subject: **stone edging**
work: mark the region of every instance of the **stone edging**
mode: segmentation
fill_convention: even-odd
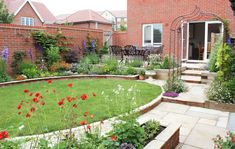
[[[162,101],[165,102],[174,103],[186,105],[198,107],[211,109],[216,110],[218,110],[226,112],[235,112],[235,104],[230,104],[220,103],[213,101],[208,101],[208,100],[204,102],[198,102],[188,101],[184,101],[168,97],[162,97]]]
[[[5,86],[17,84],[30,83],[40,81],[46,81],[51,79],[55,80],[70,79],[74,79],[91,78],[108,78],[119,79],[134,80],[138,80],[138,75],[126,75],[128,76],[120,75],[72,75],[68,76],[63,76],[49,77],[41,78],[29,79],[17,81],[12,81],[8,82],[0,83],[0,87]]]

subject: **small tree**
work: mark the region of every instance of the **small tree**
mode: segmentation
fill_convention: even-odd
[[[0,23],[3,23],[8,24],[12,23],[13,19],[13,14],[10,14],[8,11],[8,10],[5,5],[3,0],[0,0]]]
[[[120,26],[119,30],[122,31],[126,31],[127,29],[127,27],[123,25],[120,25]]]

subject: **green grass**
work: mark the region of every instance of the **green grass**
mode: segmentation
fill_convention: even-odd
[[[148,103],[161,94],[161,87],[141,82],[125,80],[103,79],[82,79],[84,80],[75,79],[73,80],[57,80],[50,84],[44,81],[27,84],[14,85],[0,88],[0,130],[7,130],[10,137],[49,132],[66,128],[79,126],[79,122],[82,120],[86,120],[90,123],[96,121],[119,115],[124,112],[126,112],[132,107],[138,107],[147,103]],[[43,107],[37,104],[36,112],[32,113],[32,118],[25,118],[26,111],[27,113],[30,107],[24,103],[21,110],[23,115],[18,115],[19,110],[17,108],[18,104],[23,100],[32,102],[32,98],[23,92],[24,89],[28,89],[31,93],[40,92],[44,97],[46,103]],[[64,102],[64,109],[59,108],[57,102],[62,98],[68,97],[66,96],[77,96],[79,97],[74,103]],[[120,84],[125,89],[122,94],[117,95],[112,91]],[[87,111],[91,114],[94,114],[94,118],[84,118],[83,113]],[[89,98],[85,101],[83,101],[79,98],[83,93],[88,94]],[[135,86],[137,92],[129,92],[128,90],[131,86]],[[74,83],[72,88],[67,87],[67,83]],[[75,110],[72,106],[76,102],[78,106]],[[65,113],[70,114],[66,116],[69,120],[64,121]],[[21,130],[17,129],[22,125],[26,126]],[[56,90],[56,94],[51,93],[54,88]],[[96,93],[96,97],[92,97],[92,92]],[[137,97],[133,101],[132,97]],[[137,103],[133,105],[134,101]]]

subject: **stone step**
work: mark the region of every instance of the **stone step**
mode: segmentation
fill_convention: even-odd
[[[204,72],[208,72],[204,70],[196,70],[188,69],[190,70],[186,70],[182,72],[182,75],[197,76],[202,76],[203,71]]]
[[[194,76],[186,75],[182,75],[181,77],[181,81],[182,80],[189,83],[199,83],[200,85],[201,81],[201,76]]]
[[[207,64],[205,63],[182,63],[182,67],[186,67],[186,69],[197,70],[206,70]]]

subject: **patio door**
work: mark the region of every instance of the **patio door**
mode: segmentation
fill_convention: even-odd
[[[181,40],[182,38],[181,45],[181,57],[182,61],[186,61],[187,59],[187,55],[188,49],[187,51],[188,47],[188,23],[182,23],[181,30]]]

